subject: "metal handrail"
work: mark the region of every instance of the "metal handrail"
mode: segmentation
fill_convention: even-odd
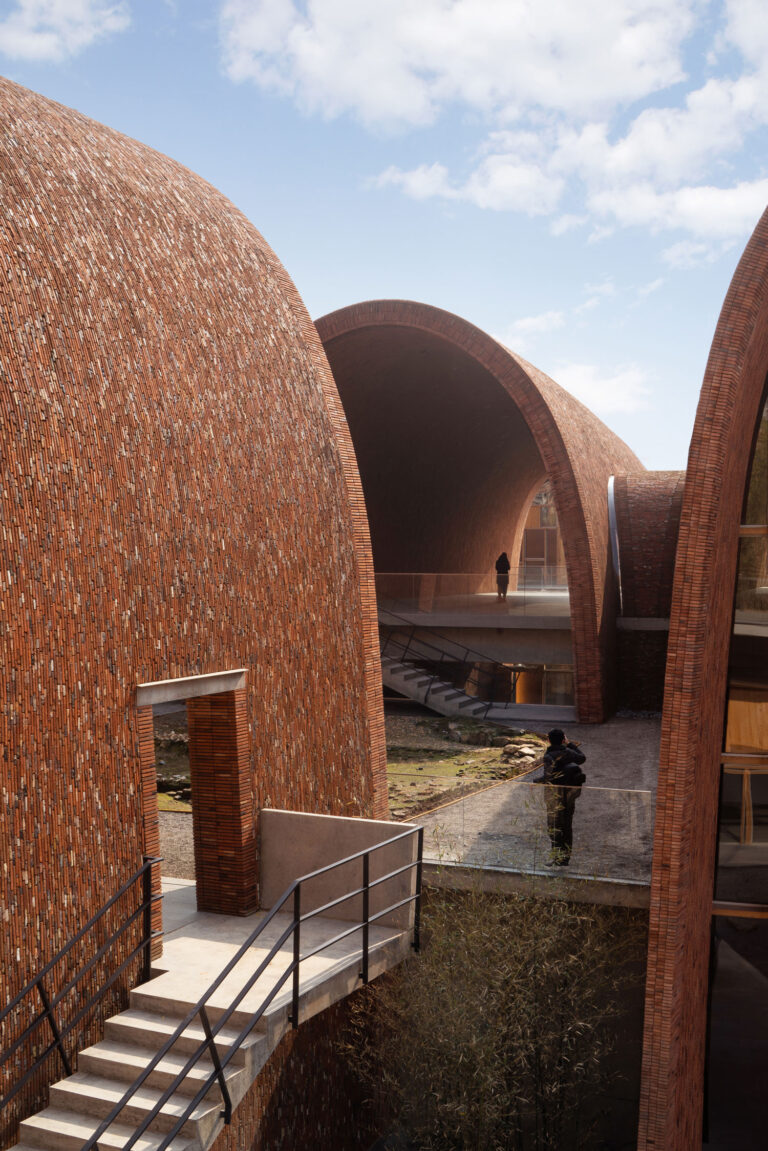
[[[362,983],[368,983],[369,925],[400,907],[414,903],[413,948],[418,951],[420,944],[420,919],[423,843],[423,827],[413,827],[386,840],[327,865],[294,880],[156,1053],[80,1150],[91,1151],[196,1017],[200,1016],[205,1037],[139,1124],[124,1145],[124,1151],[130,1151],[183,1083],[190,1070],[207,1054],[212,1058],[214,1068],[156,1150],[164,1151],[214,1084],[218,1083],[224,1101],[221,1115],[226,1125],[231,1121],[232,1105],[224,1073],[229,1063],[289,978],[292,978],[291,1026],[298,1028],[300,988],[299,973],[301,961],[325,950],[356,931],[363,930]],[[213,994],[251,948],[256,940],[290,900],[294,902],[292,919],[227,1008],[212,1026],[205,1010]],[[255,1011],[249,1013],[246,1023],[222,1057],[216,1049],[216,1038],[247,994],[291,936],[293,940],[293,958]],[[301,955],[301,925],[331,907],[363,894],[363,917],[352,926],[305,955]],[[325,905],[304,913],[300,912],[302,884],[357,860],[363,860],[363,884]],[[374,880],[370,880],[370,855],[413,835],[417,838],[416,859]],[[416,868],[415,893],[370,916],[369,889]]]
[[[26,984],[0,1012],[0,1025],[31,994],[39,995],[43,1008],[0,1056],[0,1068],[8,1061],[41,1024],[48,1022],[53,1039],[40,1053],[24,1074],[0,1100],[1,1112],[26,1084],[53,1051],[58,1051],[66,1074],[72,1074],[72,1066],[64,1044],[66,1038],[90,1012],[96,1003],[130,964],[143,952],[144,956],[142,982],[150,978],[152,941],[162,933],[151,930],[151,907],[162,897],[151,892],[151,868],[161,862],[161,858],[145,856],[143,864],[42,969],[35,977]],[[139,880],[142,880],[142,899],[139,905],[77,970],[63,987],[50,996],[45,981],[53,970]],[[68,995],[140,916],[143,916],[143,931],[141,941],[87,1000],[74,1017],[62,1024],[57,1017],[56,1009]]]

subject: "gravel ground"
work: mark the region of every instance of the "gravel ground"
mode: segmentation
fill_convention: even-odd
[[[194,856],[191,813],[177,812],[159,812],[160,853],[164,860],[161,870],[164,876],[177,878],[194,879]]]
[[[172,812],[159,812],[160,853],[164,859],[161,872],[168,877],[194,879],[194,853],[192,835],[192,813]],[[431,731],[428,718],[426,727],[423,723],[424,716],[388,715],[386,719],[386,737],[388,746],[419,748],[455,752],[462,746],[456,742],[445,739],[440,732]],[[467,747],[467,755],[477,749]],[[176,721],[177,730],[180,724]]]

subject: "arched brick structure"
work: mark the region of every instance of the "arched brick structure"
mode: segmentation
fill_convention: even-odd
[[[647,471],[642,473],[615,476],[614,487],[622,588],[622,615],[635,618],[669,618],[679,525],[685,481],[685,472],[667,471]]]
[[[662,706],[673,576],[685,476],[684,472],[649,471],[615,477],[613,486],[621,585],[621,616],[618,621],[617,650],[617,704],[635,711],[660,711]]]
[[[768,368],[768,212],[759,223],[736,270],[720,315],[707,365],[690,450],[674,581],[665,690],[651,893],[651,910],[639,1148],[663,1151],[687,1151],[701,1144],[710,919],[713,896],[719,779],[740,519],[752,443]]]
[[[606,706],[605,668],[613,643],[615,605],[606,498],[607,480],[612,473],[643,470],[635,455],[588,410],[545,375],[460,317],[425,305],[403,301],[371,301],[346,308],[319,319],[317,326],[344,404],[362,476],[378,570],[474,571],[491,569],[498,552],[517,543],[531,492],[549,475],[562,528],[570,591],[577,705],[582,722],[602,721]]]
[[[0,925],[3,990],[11,996],[119,886],[157,844],[151,716],[137,706],[137,684],[244,668],[245,685],[195,709],[209,781],[224,798],[217,831],[205,847],[221,870],[239,852],[248,866],[219,874],[235,885],[235,910],[244,911],[253,895],[257,812],[264,805],[340,814],[385,815],[386,789],[373,575],[362,496],[343,413],[315,330],[286,272],[254,227],[205,181],[162,155],[26,90],[2,80],[0,134],[3,211],[0,221],[0,493],[3,531],[0,537],[0,717],[3,916]]]

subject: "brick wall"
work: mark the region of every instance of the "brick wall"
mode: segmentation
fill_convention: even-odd
[[[0,168],[4,202],[0,228],[0,402],[2,406],[0,585],[0,717],[3,914],[0,920],[1,998],[10,997],[141,862],[142,851],[155,849],[148,718],[135,707],[135,684],[246,667],[238,770],[247,781],[250,825],[264,804],[339,814],[386,814],[385,768],[373,577],[362,494],[338,397],[313,325],[283,268],[256,230],[208,184],[166,157],[6,81],[0,81]]]
[[[381,1118],[370,1105],[360,1084],[351,1074],[339,1048],[347,1028],[354,1000],[350,997],[324,1011],[285,1036],[234,1114],[232,1124],[225,1128],[212,1147],[212,1151],[360,1151],[366,1151],[381,1133]]]
[[[616,669],[617,675],[616,707],[622,709],[660,713],[662,709],[664,690],[664,683],[668,638],[668,634],[665,630],[642,631],[637,630],[627,631],[618,630],[617,635]]]
[[[719,773],[740,517],[752,443],[768,367],[768,212],[756,228],[733,277],[716,330],[706,370],[690,450],[673,589],[662,733],[651,892],[650,931],[639,1143],[640,1151],[686,1151],[701,1146],[701,1133],[710,923],[715,859]]]
[[[640,474],[616,475],[614,483],[614,493],[622,588],[622,615],[635,621],[645,619],[668,620],[669,616],[681,509],[685,482],[685,472],[648,471]],[[667,631],[619,630],[617,637],[617,706],[636,711],[660,711],[662,707],[667,646]]]
[[[577,705],[582,722],[598,722],[604,718],[613,657],[616,598],[611,565],[606,485],[610,474],[643,471],[635,455],[586,408],[537,369],[461,318],[428,306],[404,301],[369,301],[328,315],[316,322],[349,417],[369,509],[377,565],[436,565],[433,570],[489,570],[502,548],[514,554],[531,497],[545,475],[550,477],[562,532],[570,588]]]
[[[685,479],[685,472],[651,471],[639,474],[617,475],[614,482],[615,503],[622,584],[623,616],[639,618],[669,618],[675,559]]]

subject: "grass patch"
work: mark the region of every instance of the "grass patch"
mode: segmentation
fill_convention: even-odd
[[[414,724],[414,739],[418,738],[419,728],[425,729],[429,734],[448,735],[452,730],[463,737],[454,749],[412,747],[393,744],[387,747],[389,808],[392,819],[402,820],[498,782],[516,777],[531,768],[532,759],[507,759],[502,754],[503,748],[474,743],[478,735],[498,739],[503,733],[498,728],[488,733],[487,726],[463,720],[460,727],[449,728],[449,720],[421,721]],[[527,744],[541,753],[546,744],[538,735],[510,736],[510,742]],[[472,742],[464,742],[468,735]]]
[[[168,793],[162,792],[158,792],[157,797],[159,811],[168,811],[192,813],[192,805],[188,802],[182,801],[177,799]]]

